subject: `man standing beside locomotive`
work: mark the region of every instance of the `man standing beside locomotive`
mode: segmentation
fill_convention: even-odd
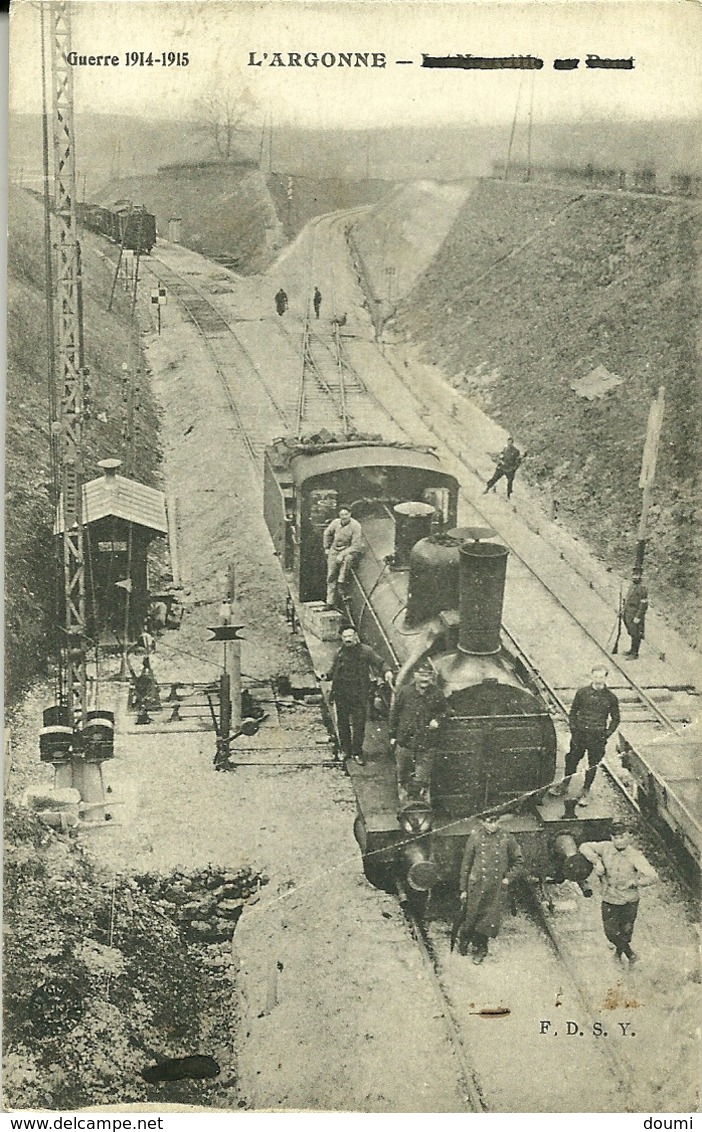
[[[487,482],[484,493],[488,493],[497,483],[501,478],[505,477],[507,482],[507,498],[511,498],[514,478],[523,458],[521,452],[514,444],[513,437],[508,437],[507,444],[497,458],[495,471]]]
[[[362,553],[362,529],[360,523],[352,517],[349,508],[343,506],[339,508],[337,518],[331,521],[324,531],[323,544],[327,559],[327,584],[326,609],[335,609],[338,601],[338,586],[344,586],[348,573]]]
[[[344,627],[341,632],[341,647],[334,660],[330,674],[331,686],[330,700],[336,705],[337,726],[342,754],[346,757],[352,757],[362,766],[365,761],[363,748],[372,670],[383,674],[385,680],[392,687],[393,675],[392,670],[386,667],[381,657],[368,645],[361,643],[354,627]]]
[[[513,835],[500,828],[497,815],[488,814],[481,821],[479,826],[468,836],[460,871],[460,894],[462,914],[458,935],[460,954],[465,955],[471,942],[473,946],[473,962],[480,965],[488,954],[488,939],[498,936],[504,909],[504,899],[508,885],[521,871],[523,860],[521,848]]]
[[[643,580],[641,568],[636,567],[633,572],[631,583],[624,602],[623,611],[623,621],[631,640],[630,650],[625,654],[632,659],[638,658],[641,641],[644,637],[645,617],[648,606],[648,590]]]
[[[641,852],[631,845],[629,829],[623,823],[613,822],[611,829],[611,841],[582,843],[578,851],[593,864],[595,874],[603,881],[603,889],[601,910],[604,932],[607,939],[614,946],[617,960],[625,956],[632,965],[637,958],[630,945],[639,905],[639,887],[653,885],[657,880],[657,875]]]
[[[591,672],[591,683],[576,692],[569,714],[571,734],[570,746],[565,758],[565,779],[572,777],[584,755],[588,754],[588,768],[586,772],[583,790],[577,805],[584,806],[588,804],[590,792],[598,767],[604,756],[608,738],[617,730],[620,722],[620,709],[617,697],[606,685],[607,669],[603,666],[594,666]]]
[[[390,744],[394,751],[397,769],[398,789],[402,798],[403,793],[409,796],[424,796],[430,784],[433,765],[433,741],[441,720],[448,710],[446,700],[434,683],[432,669],[425,664],[415,670],[412,683],[404,683],[394,697],[390,712],[389,723]]]

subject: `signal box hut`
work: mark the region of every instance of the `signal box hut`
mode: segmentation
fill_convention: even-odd
[[[86,628],[88,636],[95,640],[133,641],[141,631],[146,618],[149,598],[147,559],[148,548],[153,538],[167,535],[165,498],[162,492],[117,474],[122,461],[110,459],[99,462],[104,475],[83,485],[83,512],[86,607]],[[55,527],[56,535],[63,534],[62,503],[60,499]]]

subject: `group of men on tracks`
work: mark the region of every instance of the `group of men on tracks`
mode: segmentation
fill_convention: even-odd
[[[481,965],[488,953],[488,941],[499,933],[510,885],[523,871],[523,856],[517,839],[501,826],[499,816],[486,812],[467,839],[459,873],[460,909],[454,934],[460,955],[472,948],[473,963]],[[427,798],[431,780],[434,750],[443,720],[451,713],[446,700],[436,685],[432,667],[421,663],[393,695],[388,724],[390,747],[396,763],[398,797],[402,805]],[[615,821],[608,841],[584,843],[578,848],[602,883],[602,920],[604,933],[618,961],[636,962],[631,940],[639,903],[639,889],[656,881],[656,873],[632,843],[629,829]],[[341,753],[362,766],[366,760],[363,747],[373,676],[384,680],[393,690],[394,674],[372,648],[361,642],[352,625],[341,630],[341,647],[331,668],[331,699],[335,706]],[[607,742],[621,724],[618,696],[607,686],[607,667],[593,667],[590,682],[576,691],[569,714],[570,736],[563,781],[552,788],[552,794],[566,794],[582,760],[588,756],[583,786],[575,805],[587,807],[598,767],[604,757]],[[362,553],[362,529],[348,507],[342,507],[322,535],[327,564],[326,608],[339,608],[339,591],[345,592],[352,570]],[[619,613],[632,641],[627,657],[637,659],[643,635],[649,595],[638,566]],[[514,477],[523,457],[510,437],[484,490],[490,491],[502,477],[507,480],[507,497],[511,497]]]
[[[446,700],[436,684],[432,667],[424,662],[414,669],[411,680],[394,690],[394,673],[371,647],[361,642],[353,625],[341,629],[341,646],[330,669],[330,698],[335,706],[338,735],[343,756],[365,765],[364,743],[366,723],[374,675],[393,690],[388,726],[390,747],[395,760],[399,801],[405,803],[428,798],[435,747],[443,720],[451,713]],[[473,962],[480,965],[488,953],[488,941],[499,933],[510,883],[523,872],[523,856],[516,838],[502,827],[498,815],[486,813],[468,838],[460,867],[460,913],[456,934],[459,952],[465,955],[472,946]],[[635,963],[636,957],[630,945],[638,908],[639,888],[655,882],[657,876],[641,853],[631,844],[629,829],[615,821],[609,841],[584,843],[579,850],[593,865],[593,874],[602,880],[602,920],[606,938],[615,951],[616,959]],[[567,793],[582,759],[587,756],[584,785],[575,805],[587,807],[598,767],[604,756],[607,742],[620,725],[620,710],[617,696],[607,685],[607,668],[593,667],[589,684],[577,690],[569,714],[571,736],[563,780],[551,789],[554,794]],[[343,585],[362,548],[362,529],[344,506],[323,533],[327,561],[327,606],[337,607],[337,585]],[[639,606],[639,625],[646,611]],[[632,651],[637,643],[632,632]]]

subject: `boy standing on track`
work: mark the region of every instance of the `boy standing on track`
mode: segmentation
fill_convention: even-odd
[[[618,729],[620,721],[620,709],[617,697],[606,685],[607,669],[603,666],[594,666],[591,672],[591,684],[576,691],[569,715],[571,733],[570,748],[565,757],[565,779],[572,777],[584,755],[588,754],[588,769],[585,775],[584,788],[577,805],[584,806],[589,803],[590,790],[597,771],[597,767],[604,757],[607,739]]]
[[[632,965],[637,958],[630,945],[639,905],[639,887],[653,885],[657,880],[657,874],[640,851],[631,845],[629,829],[623,823],[613,822],[610,841],[582,843],[578,851],[594,865],[594,873],[603,881],[602,919],[605,936],[614,947],[617,961],[625,956]]]

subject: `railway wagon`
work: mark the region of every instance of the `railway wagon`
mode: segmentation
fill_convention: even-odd
[[[425,797],[408,799],[398,787],[385,721],[374,722],[364,765],[346,761],[358,804],[354,830],[369,881],[390,888],[399,881],[418,894],[456,880],[465,841],[480,814],[495,810],[521,843],[530,877],[584,880],[590,868],[576,849],[581,842],[608,836],[610,816],[589,810],[586,817],[576,816],[574,806],[548,794],[556,768],[556,734],[551,716],[525,663],[503,647],[501,625],[508,552],[487,529],[457,528],[458,484],[430,450],[389,444],[376,440],[278,441],[266,451],[264,462],[264,516],[318,675],[329,673],[341,625],[351,623],[396,672],[396,690],[409,680],[417,666],[429,664],[448,705],[448,716],[437,733],[431,785]],[[337,613],[324,607],[326,566],[322,532],[343,504],[363,526],[363,549]]]
[[[641,744],[635,749],[624,741],[622,764],[632,776],[636,784],[637,801],[643,814],[662,823],[674,842],[696,866],[698,877],[702,862],[702,786],[699,775],[702,742],[698,727],[696,736],[673,737],[666,741],[661,739],[649,744]]]
[[[149,254],[156,242],[156,225],[155,216],[147,212],[144,206],[135,206],[127,202],[116,202],[112,209],[89,203],[79,203],[77,207],[79,221],[90,230],[102,235],[129,250]]]

